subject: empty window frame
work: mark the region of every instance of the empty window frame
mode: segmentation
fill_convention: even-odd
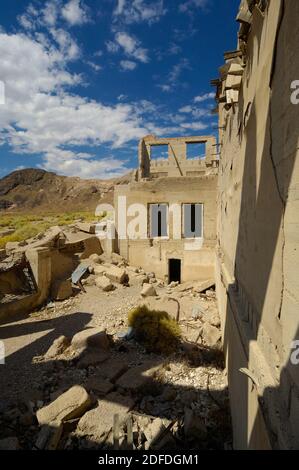
[[[187,159],[198,159],[205,158],[206,152],[206,143],[204,142],[199,143],[197,142],[192,143],[194,142],[188,143],[187,141],[186,146],[186,153]]]
[[[189,203],[187,204],[183,204],[182,209],[183,207],[183,238],[203,238],[203,204],[197,203]]]
[[[151,145],[150,148],[150,156],[151,160],[164,159],[168,159],[168,146],[167,144],[163,144],[161,145]]]
[[[164,203],[160,204],[149,204],[149,230],[150,238],[168,237],[168,205]]]

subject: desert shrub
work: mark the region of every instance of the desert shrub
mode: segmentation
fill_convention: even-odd
[[[168,312],[151,310],[147,306],[143,305],[131,310],[128,315],[128,325],[134,329],[136,339],[150,352],[163,353],[167,354],[173,352],[178,345],[181,334],[179,326],[176,321],[169,317]]]

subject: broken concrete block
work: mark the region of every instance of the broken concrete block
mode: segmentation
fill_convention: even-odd
[[[95,283],[97,287],[101,288],[104,292],[108,292],[114,290],[115,287],[114,286],[108,278],[104,275],[102,276],[100,276],[95,279]]]
[[[17,450],[20,448],[18,438],[16,437],[6,437],[8,438],[1,439],[0,442],[0,451],[9,450]]]
[[[82,350],[90,348],[95,348],[107,351],[110,349],[110,345],[108,337],[105,331],[100,328],[89,328],[78,333],[72,338],[71,345],[74,350]]]
[[[84,250],[80,255],[80,259],[85,259],[89,258],[90,255],[95,254],[99,254],[99,255],[103,252],[102,248],[101,243],[97,236],[89,236],[88,238],[84,239]]]
[[[141,296],[143,297],[156,296],[157,294],[155,289],[153,285],[151,284],[145,284],[147,283],[143,284],[143,287],[141,292]]]
[[[93,267],[94,271],[94,274],[99,276],[105,274],[107,270],[107,267],[101,265],[97,265]]]
[[[112,360],[105,362],[107,363],[102,364],[99,370],[99,375],[111,381],[111,382],[115,382],[118,378],[128,370],[128,366],[127,363],[120,359],[112,359]]]
[[[53,343],[50,347],[46,353],[44,357],[48,359],[53,358],[63,353],[67,348],[70,344],[70,339],[64,336],[60,336],[59,338],[55,339]]]
[[[150,280],[149,280],[148,276],[147,276],[143,274],[137,274],[134,273],[130,274],[130,285],[134,286],[138,286],[142,287],[144,284],[148,284]]]
[[[96,225],[94,224],[87,223],[81,222],[77,222],[75,225],[75,227],[79,229],[81,231],[92,234],[95,234]]]
[[[54,422],[58,423],[63,422],[67,420],[79,417],[88,409],[91,404],[91,400],[88,394],[84,388],[80,386],[76,385],[64,393],[53,402],[46,406],[38,410],[36,414],[38,422],[42,425],[49,424]]]
[[[50,423],[42,426],[35,445],[37,449],[42,450],[55,450],[59,443],[63,430],[63,426],[61,422],[56,423]]]
[[[101,262],[101,258],[100,255],[99,255],[95,253],[91,255],[90,254],[89,258],[91,262],[97,264],[101,264],[102,260]]]
[[[161,364],[156,364],[151,361],[147,361],[141,365],[130,369],[123,375],[118,379],[116,383],[119,387],[130,390],[136,391],[145,385],[151,383],[155,376],[162,366]]]
[[[60,280],[53,282],[51,289],[51,296],[53,300],[61,301],[65,300],[71,296],[73,295],[72,285],[70,280],[58,281]]]
[[[80,359],[78,363],[78,367],[81,368],[85,368],[91,366],[97,365],[106,361],[110,356],[110,354],[105,351],[97,350],[93,349],[91,350],[87,350],[83,356]]]
[[[143,431],[144,434],[150,446],[154,445],[161,437],[166,430],[166,428],[163,423],[163,422],[160,418],[156,418],[153,422],[148,425]]]
[[[106,270],[106,275],[111,281],[116,282],[122,284],[126,283],[128,280],[128,276],[125,269],[114,266],[112,266]]]
[[[112,392],[103,399],[98,401],[98,407],[87,412],[80,420],[77,427],[77,433],[86,436],[91,436],[98,441],[104,441],[114,425],[114,416],[118,414],[120,425],[124,422],[128,416],[129,411],[134,407],[134,401],[129,397],[124,397],[116,392]]]
[[[124,261],[124,258],[120,255],[116,253],[112,253],[111,256],[111,260],[112,264],[118,265],[116,264],[121,263],[125,262]]]
[[[201,334],[204,341],[208,346],[212,347],[216,346],[216,345],[221,338],[221,331],[217,328],[213,326],[208,323],[205,323],[202,328],[202,332]]]
[[[104,396],[106,395],[113,390],[114,386],[109,380],[106,380],[101,377],[94,376],[89,378],[85,385],[87,390],[96,392],[97,395],[101,395]]]
[[[215,280],[213,279],[209,279],[205,281],[200,281],[195,283],[193,289],[196,293],[200,293],[205,291],[215,285]]]

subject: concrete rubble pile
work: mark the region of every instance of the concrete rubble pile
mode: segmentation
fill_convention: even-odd
[[[89,269],[84,283],[89,297],[95,291],[100,298],[122,296],[122,289],[133,289],[136,294],[136,305],[145,304],[154,309],[165,310],[179,322],[182,332],[182,344],[173,356],[160,356],[148,353],[134,339],[119,335],[122,327],[114,328],[104,317],[101,326],[89,326],[70,337],[61,335],[55,339],[43,356],[34,358],[35,363],[47,368],[40,386],[40,398],[35,402],[24,403],[21,408],[12,408],[0,417],[0,423],[5,427],[6,423],[20,424],[21,436],[12,435],[9,442],[0,439],[0,445],[27,448],[31,446],[40,449],[132,449],[149,450],[222,447],[223,425],[227,434],[227,445],[230,446],[230,431],[226,378],[218,363],[219,341],[221,337],[219,317],[217,313],[213,280],[203,282],[165,285],[165,283],[156,279],[154,273],[147,273],[140,269],[128,266],[117,256],[113,256],[115,263],[108,263],[107,255],[93,253],[88,260]],[[97,279],[106,279],[114,285],[114,291],[107,291],[98,283]],[[154,287],[155,295],[144,296],[144,287]],[[205,353],[212,355],[207,366]],[[46,309],[48,317],[54,309]],[[140,283],[140,276],[149,282]],[[102,272],[97,271],[97,267],[104,267]],[[95,281],[89,286],[89,278]],[[218,428],[218,422],[225,422]]]

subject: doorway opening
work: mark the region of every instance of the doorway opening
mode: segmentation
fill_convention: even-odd
[[[168,279],[169,283],[173,282],[177,282],[181,283],[181,260],[179,259],[169,259],[169,274]]]

